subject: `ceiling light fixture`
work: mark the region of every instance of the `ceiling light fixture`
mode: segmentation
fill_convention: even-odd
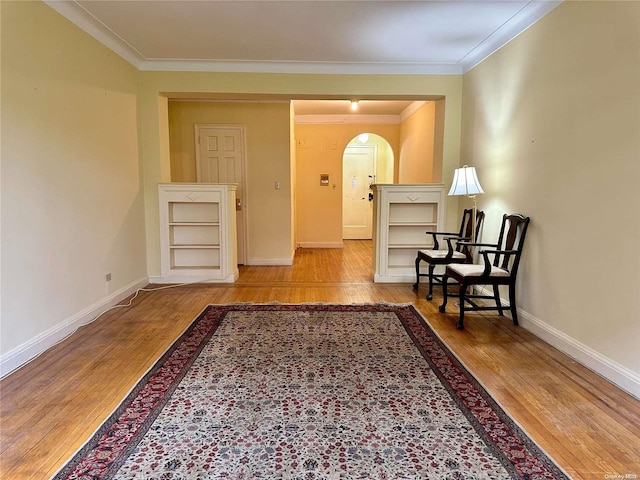
[[[351,103],[351,110],[353,111],[357,111],[358,109],[358,101],[356,100],[352,100]]]

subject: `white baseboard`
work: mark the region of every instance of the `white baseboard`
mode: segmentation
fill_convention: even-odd
[[[382,274],[374,273],[374,283],[409,283],[414,284],[416,280],[415,273],[409,274]]]
[[[239,270],[236,269],[225,277],[213,278],[207,275],[191,274],[187,275],[181,274],[172,274],[164,276],[153,276],[149,277],[149,283],[156,284],[184,284],[207,283],[234,283],[239,277]]]
[[[286,258],[258,258],[255,257],[247,259],[246,265],[259,266],[289,266],[293,265],[293,257]]]
[[[573,338],[518,307],[519,324],[524,328],[557,349],[574,359],[578,362],[640,400],[640,375],[632,371]],[[501,297],[502,304],[506,308],[505,312],[511,317],[508,311],[510,303]],[[478,290],[483,294],[493,294],[487,289],[482,288]]]
[[[298,248],[344,248],[344,242],[298,242],[297,244]]]
[[[524,311],[518,309],[519,323],[526,329],[556,348],[635,397],[640,399],[640,375],[639,375],[560,331]]]
[[[93,321],[97,317],[124,299],[149,283],[149,279],[145,277],[128,285],[63,321],[46,331],[8,352],[0,356],[0,378],[7,375],[39,355],[73,333],[78,328]]]

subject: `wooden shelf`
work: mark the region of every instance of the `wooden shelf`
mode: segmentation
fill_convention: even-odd
[[[171,226],[218,226],[221,224],[218,222],[169,222],[168,225]]]
[[[407,226],[437,226],[436,222],[427,223],[423,222],[389,222],[389,226],[400,226],[398,227]]]
[[[425,234],[429,231],[443,231],[444,205],[444,186],[440,184],[418,184],[404,185],[374,185],[374,282],[415,282],[415,261],[417,250],[429,248],[433,246],[431,237]]]
[[[215,245],[195,244],[173,244],[169,246],[169,248],[174,249],[220,249],[220,245]]]
[[[201,280],[225,282],[234,282],[238,276],[236,240],[235,205],[236,184],[159,184],[161,240],[161,268],[163,281],[181,283]]]

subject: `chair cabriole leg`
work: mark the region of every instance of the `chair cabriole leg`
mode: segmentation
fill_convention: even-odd
[[[448,298],[447,291],[448,277],[446,273],[445,273],[442,278],[443,290],[443,302],[439,307],[439,311],[443,314],[446,310],[446,306]]]
[[[435,269],[435,265],[430,264],[429,267],[429,282],[428,280],[429,288],[428,293],[426,297],[427,300],[432,300],[433,288],[433,274]]]
[[[495,285],[491,288],[493,288],[494,298],[498,311],[501,316],[503,315],[503,311],[500,298],[499,286]]]
[[[460,310],[459,319],[456,325],[456,328],[461,330],[464,329],[464,319],[465,305],[465,301],[468,285],[464,283],[460,285],[460,297],[459,295],[460,303]]]
[[[515,325],[519,325],[517,314],[516,300],[515,291],[515,284],[511,284],[510,286],[509,284],[509,295],[510,307],[512,316],[513,324]]]

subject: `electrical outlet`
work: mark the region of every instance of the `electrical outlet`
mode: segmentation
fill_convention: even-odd
[[[110,273],[106,273],[105,278],[105,279],[107,282],[111,281],[112,277],[112,274]]]

